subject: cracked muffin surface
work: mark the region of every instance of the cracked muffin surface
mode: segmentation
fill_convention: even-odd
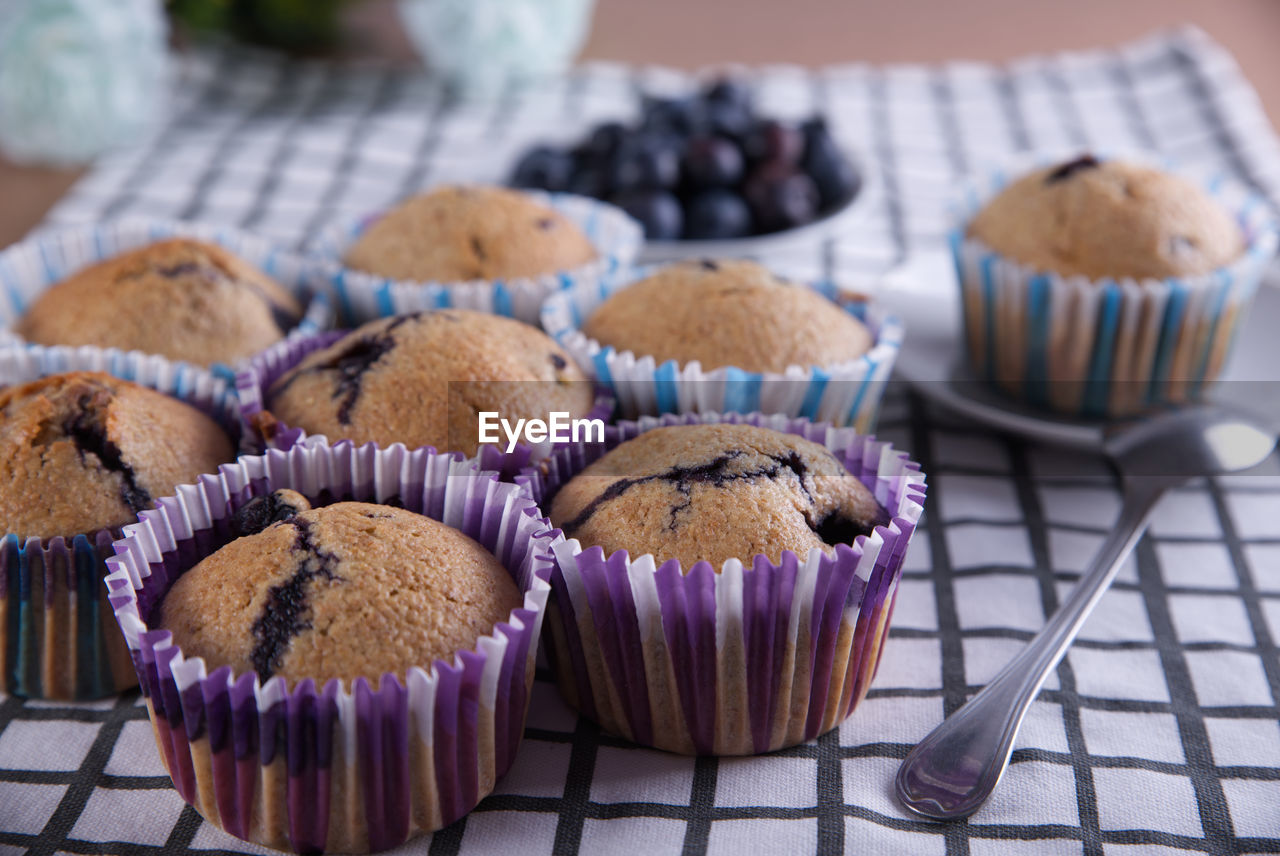
[[[523,193],[505,188],[477,185],[443,186],[405,200],[370,225],[346,253],[343,261],[352,268],[399,280],[448,282],[537,276],[578,267],[596,258],[596,251],[585,234],[570,219]]]
[[[329,347],[312,353],[272,385],[266,396],[271,417],[307,431],[361,443],[376,442],[384,446],[400,441],[410,448],[426,446],[472,454],[478,449],[478,412],[493,411],[505,418],[548,418],[552,411],[568,412],[572,418],[586,417],[594,403],[593,385],[563,349],[542,331],[512,319],[466,310],[449,309],[377,319],[358,328]]]
[[[46,345],[94,346],[138,350],[204,366],[247,358],[280,340],[301,319],[302,307],[286,289],[258,269],[216,244],[185,238],[172,238],[135,249],[86,267],[48,289],[33,303],[14,330],[30,342]]]
[[[718,572],[725,559],[738,558],[747,566],[757,552],[778,563],[783,550],[792,550],[803,560],[813,547],[834,555],[835,544],[848,543],[890,519],[869,491],[827,448],[798,436],[748,425],[709,424],[665,427],[648,431],[622,444],[572,478],[555,496],[548,515],[552,523],[587,547],[599,544],[608,555],[624,548],[634,558],[651,553],[658,562],[678,558],[686,572],[698,561],[708,561]]]
[[[613,294],[592,313],[582,328],[584,334],[619,351],[632,351],[637,357],[652,356],[659,364],[671,359],[683,365],[697,360],[705,371],[728,366],[755,372],[783,372],[790,366],[829,366],[858,359],[871,348],[874,339],[865,324],[812,288],[788,283],[757,263],[749,261],[703,260],[671,264]]]
[[[203,656],[209,670],[229,665],[237,675],[253,671],[264,681],[279,674],[291,685],[307,677],[316,680],[317,690],[334,677],[347,683],[361,676],[375,684],[386,671],[403,678],[412,665],[427,668],[434,659],[451,659],[455,652],[471,647],[523,601],[509,573],[490,552],[461,532],[425,516],[392,506],[344,501],[312,509],[302,495],[284,489],[253,500],[235,514],[233,530],[241,536],[205,558],[178,579],[161,602],[159,626],[171,631],[186,657]]]
[[[46,377],[23,385],[0,389],[0,512],[0,529],[24,537],[70,536],[129,523],[157,497],[173,493],[174,486],[192,481],[235,457],[232,443],[220,426],[198,409],[154,390],[103,373],[77,372]]]
[[[1244,251],[1243,233],[1226,209],[1190,180],[1148,166],[1085,155],[1069,161],[1035,170],[1011,183],[990,201],[969,222],[966,233],[994,251],[1038,270],[1066,276],[1156,278],[1205,274],[1234,262]]]

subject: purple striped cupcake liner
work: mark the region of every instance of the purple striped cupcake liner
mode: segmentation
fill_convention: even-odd
[[[308,336],[333,326],[334,309],[324,287],[324,276],[316,259],[282,250],[261,237],[227,227],[181,221],[126,219],[109,223],[63,227],[38,234],[0,251],[0,320],[0,347],[24,344],[24,340],[11,330],[33,301],[50,287],[86,266],[151,243],[173,237],[186,237],[218,244],[274,278],[304,306],[304,314],[287,337]],[[200,371],[210,371],[230,382],[236,367],[219,363]]]
[[[237,837],[279,849],[301,852],[374,852],[396,846],[416,834],[442,828],[472,810],[510,766],[522,735],[534,674],[537,642],[550,588],[551,552],[562,537],[545,521],[525,491],[460,458],[422,449],[314,442],[241,459],[163,499],[117,540],[106,583],[115,614],[132,657],[164,762],[180,795],[210,822]],[[524,593],[524,603],[472,648],[410,670],[402,680],[389,672],[373,683],[362,677],[346,684],[335,679],[320,687],[305,679],[290,690],[281,676],[262,683],[255,673],[237,675],[227,666],[208,672],[202,658],[186,658],[167,631],[152,629],[148,622],[174,580],[230,539],[230,515],[250,497],[287,487],[323,501],[394,502],[460,529],[497,555]]]
[[[989,384],[1028,404],[1079,417],[1121,417],[1198,398],[1218,377],[1227,361],[1238,327],[1277,248],[1277,228],[1267,202],[1238,183],[1221,176],[1200,176],[1148,155],[1115,154],[1181,174],[1203,185],[1208,194],[1234,215],[1245,237],[1245,252],[1234,263],[1205,275],[1154,279],[1068,277],[1034,269],[999,254],[965,234],[969,220],[1010,182],[1030,170],[1057,162],[1062,158],[1042,154],[970,181],[956,204],[950,243],[960,286],[967,354],[976,375]]]
[[[726,561],[718,573],[703,561],[684,571],[677,559],[659,563],[652,555],[631,558],[622,550],[607,557],[599,546],[584,549],[575,539],[557,543],[547,630],[549,657],[566,701],[608,731],[644,745],[687,754],[758,754],[801,743],[837,727],[865,696],[880,659],[907,547],[923,510],[925,479],[917,465],[889,444],[853,431],[780,415],[688,414],[646,418],[610,427],[604,443],[566,447],[522,476],[548,497],[584,467],[624,441],[657,427],[720,422],[750,424],[800,435],[833,451],[891,514],[891,521],[828,555],[814,548],[806,558],[785,550],[776,564],[761,555]]]
[[[237,374],[235,383],[241,416],[251,437],[259,444],[257,449],[270,448],[286,450],[315,436],[325,440],[324,435],[310,435],[301,427],[288,425],[274,418],[269,411],[268,392],[273,384],[310,354],[328,347],[348,334],[351,330],[334,330],[309,337],[280,342],[257,355]],[[474,458],[484,470],[496,471],[504,478],[509,479],[549,455],[555,444],[547,443],[539,446],[517,443],[509,453],[500,445],[482,445]],[[593,408],[584,418],[611,421],[615,400],[605,387],[597,387]]]
[[[690,413],[765,412],[853,426],[864,434],[872,429],[905,333],[901,320],[863,299],[851,300],[835,281],[816,281],[799,286],[814,289],[866,325],[873,337],[872,348],[858,359],[825,366],[791,366],[782,372],[754,372],[731,366],[705,370],[699,362],[679,363],[673,359],[660,363],[653,357],[615,349],[587,336],[580,328],[597,308],[617,292],[654,273],[660,266],[645,266],[597,283],[582,284],[550,296],[543,305],[540,319],[543,329],[617,396],[620,415],[628,419],[664,413]]]
[[[0,692],[33,698],[57,700],[87,700],[110,696],[136,685],[137,678],[101,583],[113,542],[121,535],[119,526],[96,531],[46,539],[6,532],[0,540]],[[215,418],[235,441],[241,437],[235,399],[228,385],[210,372],[136,352],[83,348],[29,346],[0,352],[0,387],[28,382],[48,375],[73,371],[101,371],[136,382],[194,405]]]
[[[384,212],[373,213],[348,224],[323,231],[307,249],[326,261],[326,279],[331,296],[347,324],[357,324],[381,317],[447,307],[466,308],[515,318],[536,326],[542,304],[548,295],[575,285],[595,283],[631,265],[643,242],[642,226],[616,206],[584,196],[528,190],[520,190],[569,219],[580,228],[597,251],[597,258],[576,268],[528,277],[515,277],[504,280],[477,280],[457,282],[425,282],[393,279],[343,266],[343,255]]]

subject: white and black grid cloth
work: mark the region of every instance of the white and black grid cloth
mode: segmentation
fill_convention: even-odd
[[[448,829],[404,846],[412,853],[701,853],[1112,854],[1280,852],[1280,468],[1273,457],[1263,472],[1195,484],[1166,498],[1125,570],[1031,710],[1006,777],[992,801],[969,820],[942,825],[912,820],[891,798],[892,774],[912,745],[989,679],[1044,622],[1112,526],[1120,503],[1115,479],[1101,462],[1069,457],[950,418],[897,390],[887,403],[878,431],[910,451],[930,477],[928,512],[909,554],[884,661],[867,699],[840,729],[812,743],[759,758],[690,758],[632,747],[570,713],[543,671],[536,685],[525,741],[512,770],[474,812]],[[301,63],[229,47],[183,58],[169,118],[144,145],[104,158],[52,212],[47,227],[132,215],[187,218],[239,225],[290,245],[439,180],[501,180],[520,150],[535,139],[570,140],[598,120],[633,116],[639,90],[672,74],[612,65],[585,65],[555,85],[508,93],[489,105],[457,104],[424,77],[380,68]],[[946,228],[944,204],[959,175],[1028,147],[1156,148],[1182,161],[1222,167],[1280,201],[1280,150],[1253,93],[1228,54],[1197,31],[1185,29],[1115,50],[1031,59],[1008,66],[770,67],[751,71],[766,111],[793,117],[824,111],[840,137],[860,149],[882,178],[874,212],[846,237],[766,260],[799,276],[872,277],[912,255],[937,253]],[[91,705],[0,700],[0,853],[266,853],[221,833],[184,805],[165,776],[139,696],[131,694]]]

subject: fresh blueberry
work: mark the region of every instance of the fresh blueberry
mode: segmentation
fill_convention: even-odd
[[[738,238],[751,234],[752,224],[751,211],[741,196],[727,189],[713,188],[696,194],[689,199],[686,205],[685,222],[685,237],[690,239],[717,240]]]
[[[860,184],[860,178],[850,162],[844,155],[822,119],[812,119],[803,126],[805,137],[805,151],[802,163],[803,169],[813,180],[819,192],[821,208],[827,209],[844,203],[855,194]]]
[[[687,137],[701,129],[705,123],[705,114],[704,107],[699,100],[690,98],[647,98],[642,106],[642,127],[647,130],[671,133],[683,137]]]
[[[574,194],[598,198],[602,198],[607,195],[610,189],[606,180],[604,171],[601,167],[593,165],[584,165],[577,168],[570,179],[567,187],[567,191]]]
[[[646,189],[622,192],[611,196],[610,201],[640,222],[644,228],[646,240],[676,240],[680,238],[683,230],[683,211],[676,197],[667,191]]]
[[[615,154],[621,144],[631,132],[620,122],[605,122],[595,127],[579,147],[578,152],[585,159],[607,160]]]
[[[646,137],[634,136],[626,139],[619,148],[608,175],[613,188],[618,191],[627,191],[637,189],[665,189],[673,187],[678,183],[680,175],[680,158],[677,149]]]
[[[750,110],[752,102],[752,89],[743,79],[729,76],[717,78],[705,88],[703,96],[708,103],[715,104],[730,104]]]
[[[758,232],[766,233],[794,227],[813,221],[819,209],[819,192],[812,179],[808,175],[795,171],[780,161],[753,171],[744,184],[743,193],[751,210]]]
[[[726,187],[735,185],[741,181],[744,173],[745,163],[740,150],[731,140],[722,137],[703,136],[690,139],[684,154],[683,163],[685,177],[689,185],[694,188]]]
[[[732,138],[736,140],[740,139],[748,133],[756,121],[755,117],[749,106],[731,102],[710,101],[705,105],[707,125],[712,133]]]
[[[542,189],[552,191],[566,190],[574,171],[573,157],[567,153],[545,146],[537,146],[527,152],[519,161],[512,175],[511,184],[517,187]]]
[[[795,165],[800,161],[804,150],[804,136],[798,128],[776,120],[761,120],[745,133],[742,144],[744,152],[750,161],[757,164],[768,164],[779,163],[787,165]]]

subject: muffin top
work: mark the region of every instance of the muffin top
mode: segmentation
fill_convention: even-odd
[[[578,267],[596,258],[596,251],[584,233],[568,218],[523,193],[496,186],[443,186],[404,201],[369,226],[343,258],[350,267],[398,280],[442,282],[530,277]]]
[[[1229,264],[1241,256],[1244,246],[1242,232],[1225,208],[1192,182],[1149,166],[1085,155],[1069,162],[1036,170],[1010,184],[982,208],[968,224],[967,233],[996,252],[1041,271],[1092,278],[1161,278],[1204,274]]]
[[[254,671],[263,681],[280,674],[291,686],[304,678],[314,679],[318,688],[335,677],[348,685],[359,676],[375,684],[388,671],[403,679],[411,666],[424,667],[471,647],[523,602],[513,578],[492,554],[462,532],[422,515],[384,505],[345,501],[311,510],[305,498],[290,490],[251,499],[233,518],[233,531],[241,536],[199,562],[176,581],[160,605],[160,620],[150,622],[170,632],[187,657],[203,657],[209,670],[229,665],[237,675]]]
[[[193,482],[198,475],[212,472],[235,456],[231,440],[213,420],[192,406],[148,388],[103,373],[79,372],[49,376],[26,384],[0,390],[0,514],[0,531],[43,538],[87,533],[132,522],[140,510],[150,507],[155,497],[171,494],[176,485]]]
[[[827,366],[855,360],[867,352],[873,344],[871,333],[859,320],[811,288],[789,284],[755,262],[701,260],[670,265],[618,291],[596,309],[581,328],[586,335],[606,345],[641,356],[651,356],[660,364],[671,359],[681,364],[698,361],[705,371],[730,366],[754,372],[783,372],[790,366]]]
[[[566,483],[554,497],[549,516],[552,523],[586,546],[600,545],[607,555],[624,548],[633,557],[651,553],[659,562],[678,558],[686,572],[698,561],[708,561],[717,571],[728,558],[738,558],[746,565],[760,552],[776,563],[785,549],[804,559],[815,546],[832,556],[835,544],[848,544],[890,518],[868,490],[827,448],[798,436],[742,424],[707,424],[655,428],[617,447]]]
[[[547,418],[552,411],[568,412],[574,418],[587,416],[594,402],[593,386],[564,350],[542,331],[512,319],[466,310],[449,309],[379,319],[361,326],[331,346],[311,354],[267,390],[270,415],[287,424],[336,439],[345,437],[355,442],[402,443],[411,448],[426,446],[472,454],[478,449],[477,413],[495,411],[504,419]]]
[[[248,357],[281,339],[299,320],[303,309],[291,294],[267,275],[218,245],[186,238],[172,238],[132,250],[82,269],[43,293],[14,327],[17,333],[34,344],[109,347],[142,351],[206,366],[216,362],[230,363]]]

